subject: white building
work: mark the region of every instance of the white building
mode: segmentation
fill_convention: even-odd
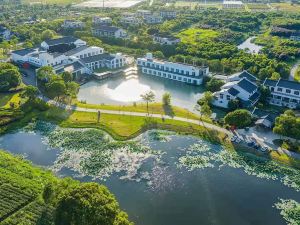
[[[148,10],[137,10],[136,12],[136,16],[141,17],[143,17],[144,19],[144,17],[152,15],[152,12]]]
[[[236,9],[243,8],[244,6],[243,2],[241,1],[225,1],[227,0],[223,1],[222,7],[225,9]]]
[[[177,13],[176,11],[168,10],[164,10],[160,11],[160,16],[166,19],[172,19],[176,18],[177,14]]]
[[[85,23],[81,21],[73,20],[65,20],[63,24],[62,25],[63,28],[68,29],[81,29],[85,27]]]
[[[123,38],[126,38],[127,36],[127,35],[126,31],[120,28],[112,26],[96,26],[92,28],[92,33],[94,36],[105,37]]]
[[[112,24],[112,19],[109,17],[104,17],[94,16],[92,20],[93,24],[98,25],[104,25],[108,26]]]
[[[122,53],[112,54],[105,53],[103,54],[95,55],[93,56],[81,59],[81,60],[89,69],[93,70],[101,68],[111,68],[109,69],[119,68],[124,66],[127,64],[126,59],[126,57],[121,54]]]
[[[66,48],[67,49],[69,50],[74,48],[75,47],[85,46],[86,44],[86,42],[78,38],[77,38],[70,36],[66,36],[60,38],[47,40],[42,42],[41,45],[42,48],[48,51],[53,51],[55,52],[60,51],[58,52],[65,51]]]
[[[209,67],[198,67],[191,65],[166,61],[161,60],[153,58],[152,53],[147,53],[146,57],[137,59],[137,64],[143,73],[149,75],[156,76],[168,79],[195,85],[201,85],[203,80],[203,76],[208,75],[209,71]]]
[[[0,39],[7,40],[9,40],[11,38],[12,34],[12,33],[9,29],[4,26],[0,25]]]
[[[96,46],[80,46],[80,47],[73,49],[65,53],[64,54],[69,57],[76,57],[76,58],[80,59],[96,55],[102,54],[104,53],[104,49]]]
[[[259,100],[260,94],[258,88],[258,86],[253,82],[249,80],[245,77],[244,77],[240,79],[241,80],[228,82],[222,86],[220,91],[214,93],[214,98],[212,104],[216,106],[224,108],[228,108],[228,105],[229,101],[234,100],[239,100],[242,107],[248,107],[252,106]]]
[[[290,35],[290,40],[296,41],[300,41],[300,36],[292,35],[291,37]]]
[[[296,108],[300,107],[300,83],[298,82],[280,79],[279,80],[275,80],[265,79],[263,85],[269,89],[271,93],[270,98],[268,99],[270,104],[275,105],[282,106],[290,108]]]
[[[140,18],[134,17],[122,17],[120,20],[121,23],[123,24],[136,26],[142,24],[142,20]]]
[[[162,19],[163,19],[161,16],[153,14],[154,15],[148,15],[144,17],[144,19],[145,23],[150,24],[157,24],[162,23]]]
[[[56,74],[60,74],[64,72],[68,72],[72,74],[74,78],[74,79],[78,79],[80,75],[87,74],[89,75],[92,74],[92,70],[91,70],[87,67],[85,65],[81,60],[75,59],[73,60],[69,60],[67,63],[55,66],[53,68]]]
[[[180,41],[180,39],[175,37],[169,36],[163,36],[157,35],[153,35],[153,41],[156,43],[163,45],[175,45],[179,43]]]

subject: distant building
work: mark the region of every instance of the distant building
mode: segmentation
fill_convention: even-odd
[[[290,40],[296,41],[300,41],[300,36],[292,35],[291,37],[290,35]]]
[[[292,109],[300,107],[300,83],[295,81],[291,81],[282,79],[277,80],[265,79],[263,85],[269,89],[271,93],[270,98],[268,99],[270,104],[287,107]]]
[[[198,67],[191,65],[181,63],[177,63],[166,61],[161,60],[153,58],[152,53],[148,53],[144,58],[137,58],[137,66],[141,69],[142,73],[163,78],[195,85],[201,85],[203,80],[203,76],[208,75],[209,71],[209,67]]]
[[[127,35],[126,31],[120,28],[112,26],[94,26],[92,29],[92,33],[94,36],[105,37],[123,38],[126,38],[127,36]]]
[[[81,29],[85,27],[85,23],[80,21],[72,20],[65,20],[62,26],[63,28],[68,29]]]
[[[126,57],[121,54],[122,53],[113,54],[103,53],[105,54],[101,54],[88,57],[81,60],[89,69],[93,70],[101,68],[109,68],[111,69],[118,68],[122,67],[126,65]]]
[[[227,82],[227,83],[222,86],[220,91],[214,93],[214,98],[212,104],[216,106],[224,108],[229,108],[228,103],[232,100],[239,100],[241,104],[241,106],[246,108],[249,107],[253,106],[259,100],[260,94],[258,88],[258,87],[255,82],[251,81],[245,77],[242,77],[242,78],[236,81]]]
[[[244,6],[243,2],[241,1],[223,1],[222,7],[225,9],[236,9],[243,8]]]
[[[86,45],[86,42],[80,39],[70,36],[67,36],[59,38],[53,39],[52,39],[44,41],[41,43],[41,47],[45,50],[52,52],[65,52],[72,49],[76,47],[80,47],[81,46]]]
[[[130,17],[136,17],[137,16],[136,13],[129,12],[125,12],[121,14],[123,18]]]
[[[2,25],[0,25],[0,39],[7,40],[9,40],[11,38],[12,34],[12,33],[9,29]]]
[[[136,26],[142,24],[142,20],[140,18],[134,17],[122,17],[120,20],[121,23],[124,24],[128,25],[132,25]]]
[[[153,35],[153,41],[156,43],[158,43],[162,45],[175,45],[179,43],[180,41],[180,39],[172,36],[165,36],[157,35]]]
[[[168,19],[172,19],[176,18],[177,14],[177,12],[172,10],[164,10],[160,11],[160,16],[163,18]]]
[[[157,24],[162,23],[162,19],[163,19],[160,15],[156,15],[155,14],[151,15],[148,15],[144,17],[144,19],[145,23],[150,24]]]
[[[108,26],[112,24],[112,19],[109,17],[104,17],[94,16],[92,20],[93,24],[98,25],[103,25]]]
[[[144,17],[148,16],[152,15],[152,12],[148,10],[137,10],[136,12],[136,16],[146,18]]]

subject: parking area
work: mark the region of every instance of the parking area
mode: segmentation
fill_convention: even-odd
[[[35,68],[23,69],[25,68],[20,68],[20,72],[22,75],[22,79],[24,84],[29,85],[36,86],[36,75]]]

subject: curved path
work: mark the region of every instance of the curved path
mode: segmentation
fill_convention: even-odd
[[[300,60],[298,60],[292,67],[292,68],[290,72],[289,79],[290,81],[294,81],[294,79],[297,69],[300,65]]]
[[[158,118],[171,119],[178,121],[181,121],[190,123],[204,126],[207,128],[219,131],[227,134],[232,136],[233,134],[229,131],[223,128],[213,124],[198,120],[193,119],[189,119],[181,117],[177,117],[177,116],[173,117],[166,115],[146,113],[137,112],[121,111],[111,110],[95,109],[79,107],[72,105],[71,106],[56,102],[56,101],[51,100],[47,99],[44,97],[43,99],[50,104],[65,109],[74,111],[85,112],[96,112],[100,111],[101,113],[119,115],[127,115],[145,117],[149,116],[154,118]]]

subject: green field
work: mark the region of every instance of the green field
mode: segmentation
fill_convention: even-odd
[[[221,6],[220,2],[210,2],[206,4],[205,4],[203,0],[203,2],[183,1],[176,1],[174,5],[175,8],[180,8],[184,7],[185,8],[189,8],[193,10],[193,9],[200,8],[216,8],[221,9],[222,4]]]
[[[189,29],[182,31],[178,34],[178,36],[181,40],[181,42],[191,44],[198,44],[196,43],[203,41],[201,40],[211,39],[217,37],[218,37],[219,33],[216,31],[209,29],[193,28],[189,28]]]
[[[74,4],[79,3],[85,1],[83,0],[22,0],[23,3],[28,4],[52,4],[63,5]]]
[[[300,11],[300,4],[293,4],[293,5],[290,3],[270,3],[271,7],[276,10],[281,11],[292,12],[299,13]]]

